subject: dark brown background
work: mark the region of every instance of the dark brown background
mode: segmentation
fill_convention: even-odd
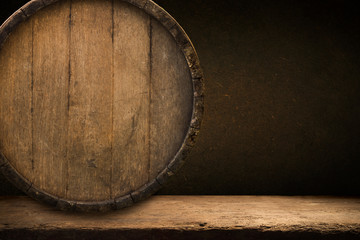
[[[288,195],[317,194],[360,195],[360,42],[360,11],[353,1],[327,0],[312,1],[308,0],[257,0],[218,0],[157,0],[158,4],[165,8],[185,29],[197,49],[206,79],[206,112],[198,142],[181,171],[161,190],[159,194],[283,194]],[[1,1],[1,22],[27,1],[23,0]],[[21,194],[0,175],[0,195]]]

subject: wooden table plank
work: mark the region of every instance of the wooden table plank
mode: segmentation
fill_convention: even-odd
[[[280,231],[285,232],[294,231],[319,232],[323,233],[332,232],[349,232],[360,234],[360,198],[313,196],[292,197],[282,196],[155,196],[132,207],[114,212],[86,214],[80,213],[62,212],[37,202],[27,197],[0,197],[0,231],[22,229],[45,230],[57,229],[66,230],[72,229],[91,230],[116,230],[158,229],[199,231],[216,229],[221,230],[233,230],[256,229],[260,231]]]

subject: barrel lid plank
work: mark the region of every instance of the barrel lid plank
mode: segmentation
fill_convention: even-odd
[[[48,7],[46,11],[42,11],[38,12],[37,17],[28,19],[33,22],[33,37],[32,76],[33,80],[32,103],[32,139],[26,140],[33,143],[33,176],[42,176],[33,180],[34,185],[54,195],[66,195],[66,172],[68,167],[66,159],[67,153],[66,143],[67,143],[68,102],[69,44],[69,30],[70,0],[59,2]]]
[[[2,173],[18,187],[32,197],[64,210],[93,211],[104,211],[126,207],[148,197],[159,189],[181,166],[194,143],[199,131],[203,110],[203,79],[197,55],[191,42],[185,32],[167,12],[150,0],[32,0],[12,15],[0,28],[0,101],[0,168]]]
[[[151,94],[150,83],[151,66],[150,57],[150,16],[136,7],[125,2],[116,1],[114,7],[114,41],[113,45],[114,49],[114,68],[113,85],[114,89],[113,108],[113,156],[112,179],[112,193],[114,196],[127,194],[139,188],[149,181],[149,173],[150,109]]]
[[[68,140],[67,151],[68,173],[66,198],[84,201],[98,201],[110,199],[111,163],[112,108],[112,11],[112,1],[93,0],[89,1],[71,1],[70,6],[71,13],[70,18],[71,25],[70,30],[70,51],[69,98]]]

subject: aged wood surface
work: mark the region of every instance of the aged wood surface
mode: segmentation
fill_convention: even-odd
[[[65,195],[67,165],[66,158],[67,125],[68,119],[68,90],[69,60],[69,6],[70,1],[62,1],[49,7],[46,11],[42,11],[31,19],[33,23],[33,68],[32,72],[33,82],[32,121],[33,139],[26,139],[26,141],[33,143],[33,167],[34,171],[26,174],[27,177],[33,176],[40,176],[34,178],[33,184],[46,191],[52,194],[61,196]]]
[[[60,200],[60,208],[74,208],[70,200],[77,201],[78,208],[83,208],[88,201],[92,209],[100,200],[108,208],[115,202],[120,206],[120,200],[123,196],[125,207],[131,195],[135,202],[153,193],[160,185],[155,179],[166,167],[182,146],[188,144],[185,140],[193,117],[194,97],[193,81],[184,51],[167,29],[161,24],[162,16],[168,18],[166,28],[173,27],[177,23],[153,2],[147,2],[145,11],[135,6],[145,6],[140,0],[134,6],[127,2],[115,0],[63,0],[49,6],[43,7],[48,2],[36,1],[25,5],[21,10],[28,19],[11,32],[1,51],[1,62],[0,151],[20,175],[31,182],[31,188],[23,189],[35,197],[49,193],[51,202]],[[9,177],[18,174],[7,166]],[[156,14],[148,15],[150,7]]]
[[[32,74],[32,63],[33,59],[32,54],[32,36],[33,21],[27,21],[21,25],[12,33],[17,39],[13,38],[5,42],[0,52],[0,119],[0,151],[7,157],[12,160],[13,166],[32,181],[34,176],[33,175],[34,164],[32,140],[33,136],[32,121],[32,91],[33,87]]]
[[[231,230],[238,230],[255,229],[261,231],[283,231],[318,232],[327,233],[350,232],[360,234],[360,198],[355,198],[316,196],[289,197],[285,196],[153,196],[152,198],[135,206],[118,211],[105,214],[96,214],[64,213],[42,205],[27,197],[0,197],[0,231],[8,229],[40,229],[44,230],[57,229],[91,229],[95,230],[136,229],[210,230],[218,229]]]
[[[112,114],[112,67],[112,1],[92,0],[90,5],[85,1],[71,1],[71,30],[70,65],[71,69],[69,82],[70,82],[69,98],[68,153],[67,159],[68,163],[68,183],[67,198],[82,200],[102,200],[110,198],[111,154]]]
[[[190,122],[192,111],[192,85],[190,81],[183,81],[183,79],[190,79],[191,77],[184,57],[180,50],[171,36],[156,20],[151,20],[152,31],[152,59],[151,88],[151,114],[150,133],[151,137],[150,146],[150,170],[151,178],[156,177],[163,167],[176,153],[185,137]],[[174,62],[178,64],[168,66],[167,62]]]
[[[115,1],[114,12],[114,73],[113,80],[114,88],[113,111],[113,143],[112,192],[114,196],[120,195],[135,190],[147,182],[149,177],[149,140],[150,104],[150,46],[150,17],[139,9],[125,2]]]

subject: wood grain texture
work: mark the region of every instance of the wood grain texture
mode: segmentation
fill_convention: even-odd
[[[45,6],[43,0],[32,0],[30,1],[24,5],[21,9],[26,16],[29,17],[31,16]]]
[[[189,127],[192,111],[193,94],[191,76],[184,57],[180,49],[176,44],[173,38],[157,20],[152,19],[151,23],[152,27],[152,45],[151,54],[152,58],[151,89],[151,118],[150,133],[151,137],[150,146],[150,177],[154,178],[163,170],[165,165],[170,161],[177,152],[182,144]]]
[[[1,51],[1,110],[0,114],[1,132],[0,149],[4,166],[0,169],[17,186],[32,197],[63,209],[86,211],[101,211],[128,206],[146,198],[158,190],[168,177],[174,173],[167,168],[175,162],[181,163],[188,152],[188,141],[192,140],[194,100],[193,80],[182,47],[178,45],[165,24],[155,19],[165,17],[172,26],[177,24],[165,11],[151,1],[135,0],[128,1],[112,0],[62,0],[49,5],[49,1],[35,0],[21,8],[21,20],[17,11],[0,30],[0,34],[10,37]],[[146,5],[149,11],[138,8]],[[25,17],[29,18],[24,23],[20,23]]]
[[[11,17],[6,20],[1,26],[0,37],[0,47],[2,47],[2,45],[10,33],[14,32],[13,31],[17,26],[19,24],[25,20],[26,19],[26,15],[24,13],[21,9],[19,9],[11,15]]]
[[[140,187],[149,180],[149,144],[150,100],[150,38],[149,34],[150,28],[150,17],[138,8],[127,3],[119,1],[115,1],[114,10],[114,71],[113,81],[114,86],[113,119],[113,155],[112,182],[113,196],[117,196],[128,193]]]
[[[70,1],[61,1],[48,7],[45,11],[41,11],[32,18],[34,24],[33,31],[34,40],[33,45],[33,114],[32,120],[33,132],[34,175],[39,177],[34,178],[33,184],[46,191],[57,196],[65,196],[67,164],[66,159],[67,127],[66,127],[68,120],[68,93],[69,89],[68,85],[69,71],[69,31]]]
[[[71,214],[57,211],[42,205],[26,197],[0,197],[0,232],[9,229],[18,230],[22,229],[47,230],[56,229],[67,230],[71,229],[86,230],[122,230],[131,229],[135,230],[146,229],[169,229],[183,231],[199,231],[219,229],[228,230],[244,230],[253,229],[258,231],[307,232],[319,232],[323,234],[335,234],[341,232],[352,232],[360,234],[360,199],[348,197],[304,196],[205,196],[154,196],[150,199],[130,208],[115,212],[104,214]]]
[[[11,159],[12,165],[22,174],[32,182],[33,176],[33,162],[32,139],[33,135],[32,130],[32,86],[32,31],[33,21],[26,21],[14,30],[2,47],[0,54],[0,87],[0,142],[0,150],[6,158]]]
[[[67,198],[81,200],[102,200],[110,198],[111,162],[112,111],[112,21],[112,2],[99,0],[85,1],[78,1],[71,2],[71,15],[70,78],[70,84],[68,136],[68,169]]]

